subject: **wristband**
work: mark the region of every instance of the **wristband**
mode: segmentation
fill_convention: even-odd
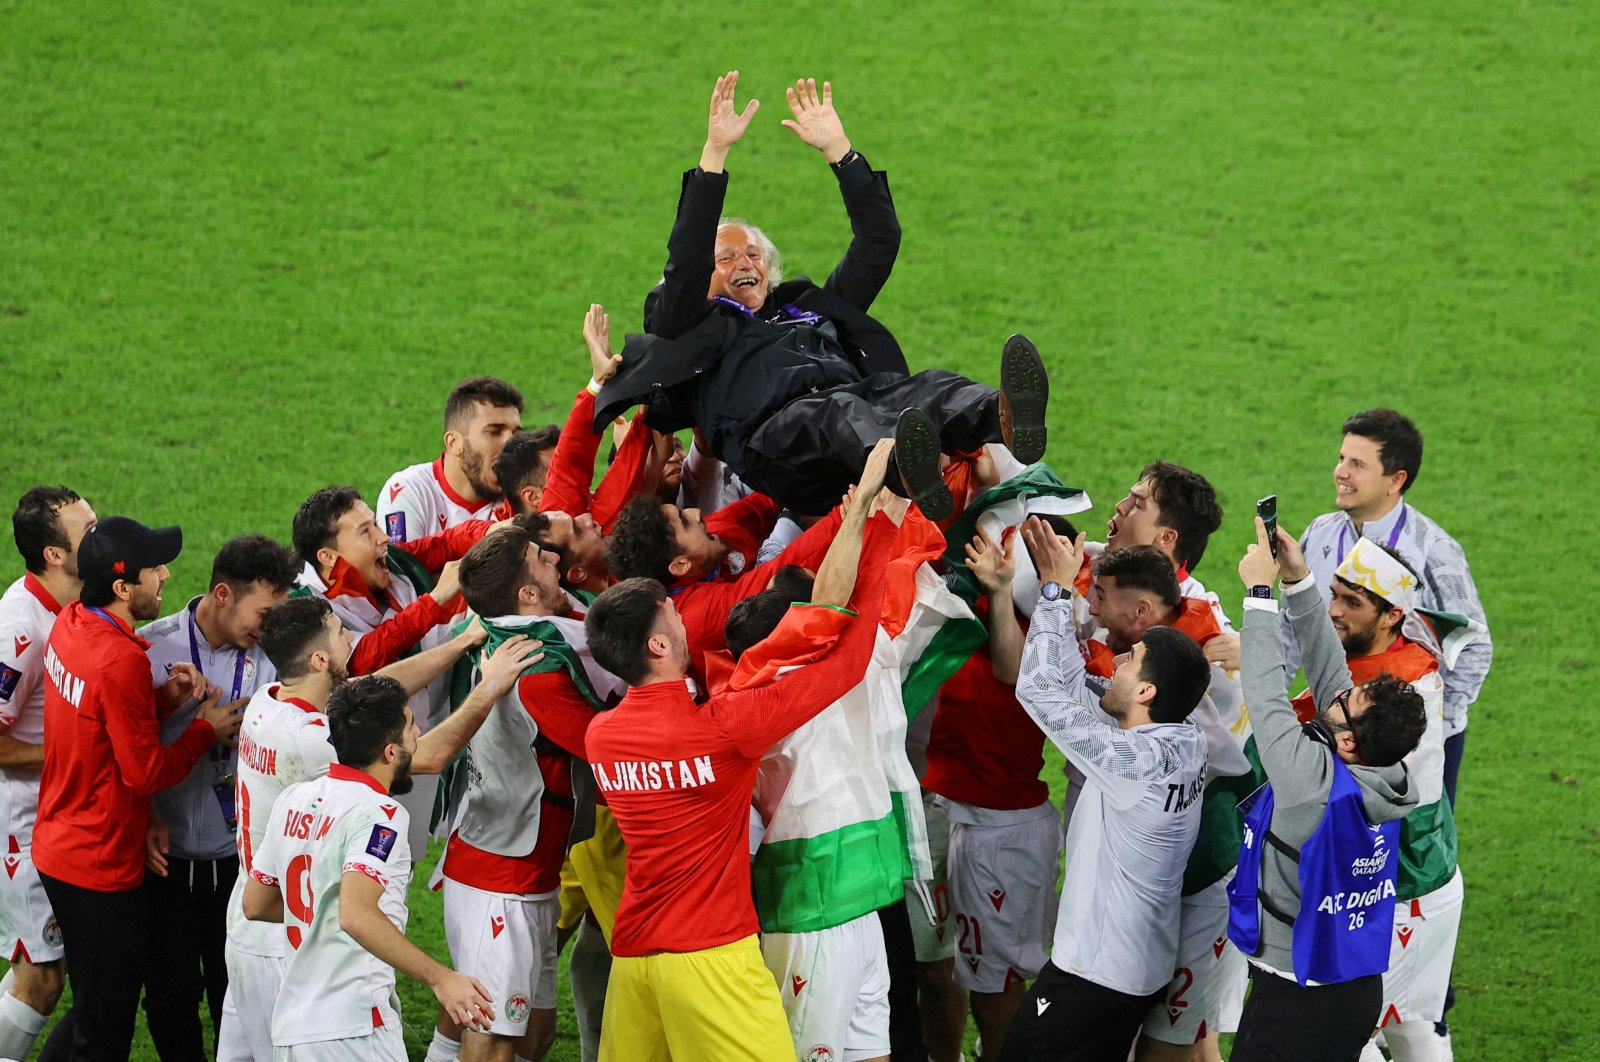
[[[593,396],[598,396],[603,386],[596,378],[592,377],[586,386],[586,390]]]

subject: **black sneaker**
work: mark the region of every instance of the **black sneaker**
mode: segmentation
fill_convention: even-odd
[[[1046,412],[1049,389],[1048,376],[1043,362],[1032,342],[1026,336],[1015,334],[1008,339],[1003,348],[1000,373],[999,413],[1003,440],[1017,460],[1025,464],[1032,464],[1044,458],[1047,443]]]
[[[949,516],[953,509],[953,498],[942,476],[940,467],[941,441],[936,427],[926,413],[916,407],[902,410],[896,424],[894,458],[906,494],[930,520],[940,520]]]

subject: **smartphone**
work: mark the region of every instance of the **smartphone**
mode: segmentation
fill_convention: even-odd
[[[1274,559],[1278,558],[1279,548],[1277,540],[1277,495],[1269,495],[1259,500],[1256,504],[1256,514],[1264,522],[1270,551]]]

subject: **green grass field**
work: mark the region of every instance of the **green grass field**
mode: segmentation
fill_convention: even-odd
[[[254,4],[0,0],[0,501],[41,482],[68,482],[106,513],[186,527],[170,602],[196,591],[225,538],[254,528],[285,538],[297,503],[330,481],[376,490],[388,472],[437,452],[443,394],[461,376],[494,372],[526,389],[529,424],[558,419],[588,374],[578,326],[589,301],[605,301],[624,331],[659,274],[680,171],[696,161],[713,78],[734,65],[764,108],[730,160],[730,208],[764,225],[794,273],[826,274],[849,234],[824,163],[779,126],[786,79],[828,76],[854,144],[891,175],[906,234],[898,270],[876,307],[913,362],[992,379],[1004,335],[1027,331],[1054,370],[1051,463],[1096,499],[1095,528],[1145,461],[1162,456],[1205,472],[1230,513],[1198,574],[1237,609],[1235,562],[1249,536],[1249,502],[1275,490],[1287,528],[1330,508],[1339,422],[1351,411],[1384,403],[1410,412],[1428,436],[1427,460],[1412,499],[1465,546],[1494,629],[1496,662],[1473,719],[1458,811],[1468,895],[1457,964],[1456,1058],[1471,1061],[1599,1058],[1600,743],[1589,726],[1596,641],[1570,625],[1596,597],[1597,343],[1600,8],[1577,0],[1227,3],[1211,0],[887,4],[802,2],[760,12],[686,4]],[[437,907],[418,890],[414,935],[442,955]],[[422,1044],[432,1011],[425,991],[408,989],[404,1005]],[[553,1059],[578,1057],[569,1020]]]

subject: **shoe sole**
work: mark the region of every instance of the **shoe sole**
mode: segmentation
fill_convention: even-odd
[[[941,441],[936,428],[927,414],[912,407],[902,412],[897,422],[895,432],[895,462],[907,495],[929,519],[937,521],[948,517],[953,509],[953,498],[940,472]]]
[[[1024,464],[1032,464],[1043,459],[1047,445],[1046,413],[1049,391],[1048,375],[1041,357],[1028,337],[1018,334],[1010,337],[1003,347],[1000,374],[1000,389],[1009,408],[1010,432],[1006,442],[1016,459]]]

